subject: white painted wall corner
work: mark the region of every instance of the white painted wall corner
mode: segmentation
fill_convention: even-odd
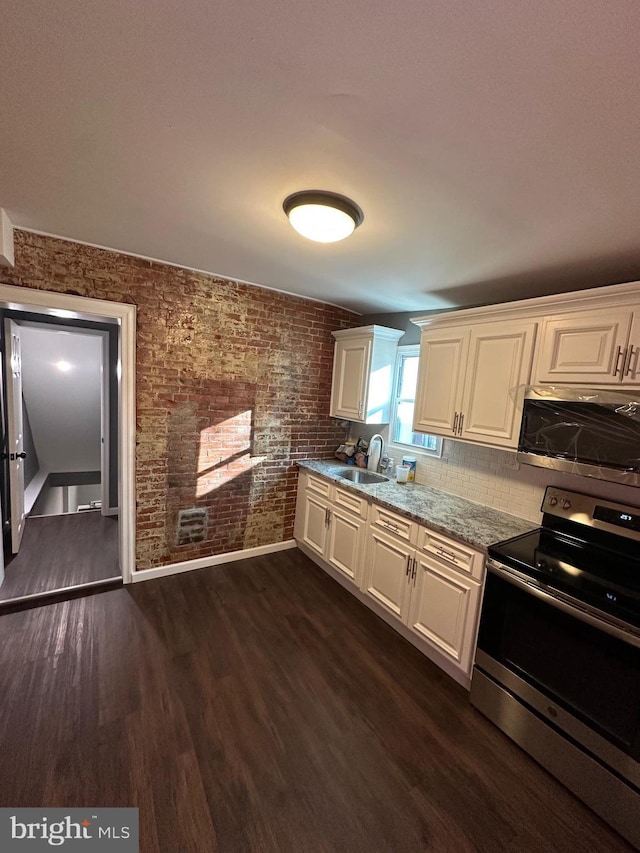
[[[13,226],[9,218],[4,209],[0,208],[0,266],[14,266],[14,239]]]

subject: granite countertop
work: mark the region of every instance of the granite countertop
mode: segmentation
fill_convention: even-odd
[[[309,470],[337,483],[343,488],[367,496],[370,501],[374,501],[452,538],[468,544],[485,553],[490,545],[530,531],[538,527],[534,523],[513,515],[496,510],[434,488],[413,483],[401,485],[391,479],[387,482],[365,485],[353,483],[339,476],[339,472],[351,467],[336,461],[306,460],[297,462],[298,466]]]

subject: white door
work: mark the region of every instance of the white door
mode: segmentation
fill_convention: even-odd
[[[423,639],[454,662],[468,675],[471,669],[471,660],[475,639],[475,632],[480,601],[480,584],[440,564],[434,560],[418,554],[415,587],[411,599],[411,608],[409,616],[409,627]]]
[[[320,556],[324,558],[327,538],[328,516],[328,502],[308,492],[304,496],[304,517],[301,541]]]
[[[409,583],[414,551],[413,547],[374,530],[370,529],[367,546],[364,585],[364,591],[394,616],[406,622],[410,590]]]
[[[531,321],[526,323],[506,322],[481,326],[471,332],[469,350],[461,412],[462,426],[459,434],[463,438],[516,448],[524,393],[524,385],[529,381],[536,328],[537,324]]]
[[[359,585],[360,577],[359,567],[360,568],[364,537],[365,522],[361,519],[350,514],[336,509],[330,509],[329,536],[326,557],[328,562],[353,582]]]
[[[578,383],[598,387],[602,385],[619,384],[621,377],[631,318],[631,313],[627,308],[614,311],[590,310],[547,320],[544,324],[536,371],[536,383]]]
[[[444,436],[453,435],[462,400],[462,390],[469,338],[468,328],[436,332],[424,331],[421,337],[420,352],[413,429],[419,431]]]
[[[363,337],[337,341],[335,347],[333,373],[331,406],[330,411],[331,416],[354,421],[364,421],[365,415],[367,381],[371,356],[372,343],[370,337]]]
[[[20,327],[13,321],[5,318],[6,360],[5,364],[7,395],[7,448],[9,455],[9,474],[12,554],[18,552],[24,529],[25,515],[24,492],[24,466],[22,388]]]

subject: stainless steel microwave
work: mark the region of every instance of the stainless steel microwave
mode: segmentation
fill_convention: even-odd
[[[529,387],[525,393],[522,422],[518,448],[518,460],[524,463],[640,487],[640,390],[635,398],[632,391],[534,387]]]

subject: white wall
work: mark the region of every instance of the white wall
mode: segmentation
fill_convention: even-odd
[[[437,488],[487,506],[539,523],[541,519],[540,508],[546,485],[553,485],[631,505],[640,506],[640,489],[594,479],[517,464],[514,452],[483,447],[466,442],[444,440],[442,458],[424,457],[413,451],[403,451],[417,458],[416,482]],[[367,439],[377,430],[387,441],[388,427],[381,429],[352,424],[351,437],[357,439],[359,435]],[[390,447],[387,452],[399,464],[403,453]]]
[[[51,472],[94,471],[101,469],[101,391],[102,335],[76,331],[21,325],[23,392],[41,468]],[[55,364],[60,361],[66,361],[71,368],[63,373]]]

